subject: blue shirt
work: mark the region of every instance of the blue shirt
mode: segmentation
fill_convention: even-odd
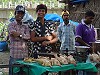
[[[61,23],[58,27],[57,31],[58,39],[60,40],[61,44],[60,50],[66,50],[66,48],[69,50],[75,50],[75,25],[73,25],[70,21],[68,25],[65,25],[64,21],[63,23]]]

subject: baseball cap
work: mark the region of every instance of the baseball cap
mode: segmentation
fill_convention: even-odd
[[[15,11],[17,12],[21,12],[20,11],[25,13],[25,7],[21,6],[23,5],[20,5],[16,6],[16,7]]]

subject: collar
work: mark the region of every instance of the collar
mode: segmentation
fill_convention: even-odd
[[[40,20],[39,16],[36,20],[36,21],[40,21]],[[46,21],[45,17],[44,20],[45,21]]]
[[[52,24],[52,23],[48,21],[44,18],[44,25]],[[39,24],[40,23],[41,23],[39,18],[37,18],[35,22]]]
[[[70,22],[66,25],[63,21],[62,25],[67,26],[68,26],[72,23],[69,21]]]
[[[88,25],[83,21],[86,19],[83,19],[82,18],[81,23],[89,28],[92,28],[92,24]]]

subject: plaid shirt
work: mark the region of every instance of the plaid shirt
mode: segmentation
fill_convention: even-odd
[[[61,23],[58,27],[57,31],[58,37],[61,43],[60,51],[61,50],[66,50],[66,48],[69,50],[75,50],[75,25],[73,25],[73,24],[69,22],[69,23],[70,24],[66,25],[63,23],[65,22]]]
[[[28,56],[28,52],[27,45],[25,44],[28,42],[24,40],[26,39],[30,39],[30,36],[29,29],[28,25],[18,25],[16,21],[13,22],[8,25],[8,29],[10,44],[9,43],[10,52],[10,56],[14,58],[23,58]],[[23,38],[16,37],[18,38],[14,38],[11,36],[11,32],[14,31],[21,33],[22,37]]]

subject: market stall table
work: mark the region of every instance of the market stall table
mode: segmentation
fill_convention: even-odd
[[[98,72],[97,68],[95,67],[96,66],[91,63],[77,63],[77,65],[76,66],[72,64],[62,65],[60,66],[62,67],[58,66],[46,67],[40,65],[36,62],[32,63],[27,63],[23,61],[17,61],[17,63],[26,65],[30,68],[27,69],[27,67],[22,68],[23,70],[24,71],[28,74],[29,71],[29,75],[40,75],[46,72],[57,72],[62,71],[73,70],[71,69],[76,70],[82,70],[94,72]],[[19,68],[17,67],[15,68],[14,69],[13,71],[15,72],[18,72]]]

